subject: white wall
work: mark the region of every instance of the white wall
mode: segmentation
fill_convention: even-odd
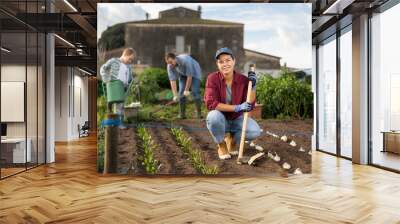
[[[69,114],[68,113],[68,106],[69,108],[68,102],[69,98],[68,94],[69,90],[68,91],[69,85],[69,78],[68,73],[69,69],[66,67],[56,67],[55,70],[55,127],[56,125],[55,132],[55,141],[68,141],[68,127],[67,123]]]
[[[78,128],[78,124],[83,125],[88,119],[88,78],[81,72],[78,69],[69,67],[56,67],[56,75],[55,108],[55,122],[56,128],[55,141],[67,141],[79,138]]]
[[[32,161],[35,162],[38,157],[40,163],[44,163],[44,133],[45,135],[44,126],[45,123],[44,118],[44,92],[43,85],[44,87],[43,78],[42,67],[38,67],[29,65],[27,66],[19,64],[4,64],[1,66],[2,82],[8,82],[6,81],[16,82],[14,81],[26,83],[26,89],[27,93],[26,98],[26,106],[21,107],[22,113],[26,113],[27,117],[26,121],[20,122],[7,122],[7,138],[25,138],[25,134],[32,144],[29,146],[31,149]],[[13,113],[12,109],[3,107],[1,110],[7,113]],[[27,76],[27,82],[24,81]],[[7,96],[2,95],[2,98]]]

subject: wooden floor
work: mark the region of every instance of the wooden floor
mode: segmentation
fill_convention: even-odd
[[[1,176],[2,178],[5,177],[21,172],[26,170],[25,167],[23,168],[1,168]]]
[[[313,174],[290,177],[237,178],[137,178],[122,176],[103,176],[96,173],[95,169],[96,151],[95,138],[91,137],[78,142],[67,144],[57,144],[56,163],[38,168],[0,181],[0,223],[165,223],[372,223],[400,223],[400,175],[372,167],[353,165],[348,161],[317,152],[313,154]]]
[[[400,155],[398,154],[393,153],[389,152],[383,152],[376,150],[373,155],[373,160],[374,164],[380,165],[386,167],[397,170],[400,170]]]

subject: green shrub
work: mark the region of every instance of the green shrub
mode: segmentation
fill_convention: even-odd
[[[204,79],[202,79],[200,85],[201,90],[204,90],[206,85],[206,78]]]
[[[98,129],[97,138],[97,149],[98,147],[97,153],[98,151],[97,158],[97,169],[98,173],[103,171],[104,163],[104,130],[105,129],[100,126],[102,120],[104,120],[106,116],[106,105],[107,105],[105,96],[104,95],[97,97],[97,125]]]
[[[155,79],[159,87],[163,89],[169,89],[170,87],[170,82],[169,82],[167,70],[162,68],[156,68],[150,67],[150,68],[143,69],[145,70],[139,75],[142,76],[151,77],[155,77]]]
[[[106,97],[104,95],[97,97],[97,127],[101,127],[100,126],[101,121],[105,119],[106,117],[107,106]]]
[[[262,75],[257,84],[257,102],[263,104],[263,118],[309,118],[313,116],[313,95],[311,91],[311,86],[306,82],[298,80],[295,75],[289,73],[284,71],[279,78],[274,78],[269,75]]]
[[[308,84],[311,85],[312,83],[312,76],[308,75],[310,76],[306,76],[304,81]]]
[[[125,105],[128,105],[132,103],[132,102],[136,102],[140,101],[140,94],[139,89],[140,89],[137,78],[132,81],[135,83],[131,83],[128,90],[127,90],[125,102]]]
[[[161,89],[157,81],[157,76],[153,75],[148,75],[144,72],[138,75],[139,86],[140,96],[140,101],[142,104],[149,103],[155,103],[157,100],[156,93],[158,93]]]
[[[97,80],[97,95],[98,97],[106,95],[105,94],[105,88],[103,84],[103,81],[101,80]]]
[[[150,104],[155,103],[159,100],[159,96],[163,89],[169,89],[170,85],[166,69],[158,68],[147,68],[138,75],[136,81],[138,85],[132,85],[127,95],[126,103],[128,104],[135,101],[139,101],[143,104]],[[167,92],[162,96],[166,96],[172,99],[172,94],[168,94]]]

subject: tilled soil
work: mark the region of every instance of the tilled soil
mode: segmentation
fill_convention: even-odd
[[[286,171],[284,171],[281,167],[266,156],[258,161],[257,160],[256,166],[250,166],[246,164],[240,165],[236,163],[237,156],[233,156],[230,160],[221,160],[218,158],[217,147],[216,143],[213,142],[211,136],[206,128],[205,122],[200,122],[197,120],[193,120],[189,125],[186,121],[181,121],[174,123],[177,125],[182,126],[185,131],[186,135],[192,137],[193,143],[194,148],[199,149],[203,152],[203,157],[206,163],[213,166],[216,165],[219,170],[219,174],[228,175],[256,175],[275,174],[286,175]],[[249,157],[259,152],[254,149],[247,144],[246,143],[244,151],[244,155]],[[239,148],[239,144],[236,144],[237,149]]]
[[[117,161],[117,172],[122,174],[126,174],[137,175],[145,173],[144,169],[139,158],[141,154],[141,149],[137,146],[140,145],[140,140],[139,142],[134,128],[130,128],[128,129],[118,129],[119,133],[117,147],[117,154],[118,152]]]
[[[258,138],[253,142],[257,145],[262,145],[266,151],[269,151],[274,154],[277,153],[281,159],[278,163],[281,167],[285,162],[291,165],[288,173],[293,173],[298,168],[304,173],[311,173],[311,156],[309,153],[311,149],[311,139],[313,127],[312,120],[290,120],[286,121],[272,120],[264,120],[258,123],[264,131],[259,138]],[[267,134],[267,131],[275,134],[280,137],[278,139]],[[286,143],[280,139],[284,134],[288,139]],[[293,139],[297,146],[291,146],[290,143]],[[300,151],[301,147],[304,151]]]
[[[151,122],[143,124],[151,135],[154,143],[158,145],[155,155],[155,159],[159,161],[160,165],[157,174],[162,175],[201,175],[193,167],[189,158],[185,155],[177,144],[174,137],[171,132],[170,127],[182,127],[186,136],[191,137],[193,148],[199,150],[205,163],[210,167],[217,166],[220,175],[244,175],[248,176],[271,175],[279,175],[286,176],[292,173],[297,169],[304,173],[311,173],[311,156],[309,152],[311,148],[311,136],[313,127],[312,120],[290,120],[286,121],[274,120],[265,120],[257,121],[263,131],[261,135],[253,142],[264,148],[265,156],[258,160],[254,166],[236,164],[237,155],[228,160],[219,160],[217,150],[217,146],[213,141],[208,131],[204,120],[187,119],[185,120],[179,120],[172,123],[161,123]],[[119,146],[135,151],[132,153],[133,169],[131,174],[138,175],[144,175],[145,173],[138,161],[141,154],[140,142],[137,138],[133,128],[129,128],[120,135],[120,143],[127,143]],[[249,157],[259,152],[253,147],[246,143],[244,155]],[[280,156],[280,161],[277,162],[267,156],[268,152]],[[280,140],[281,135],[285,135],[289,138],[287,142]],[[286,169],[282,168],[284,163],[290,164],[290,168]],[[296,142],[295,148],[289,144],[292,139]],[[269,134],[277,134],[279,138],[274,137]],[[131,143],[137,143],[136,147],[132,147]],[[299,151],[301,146],[305,151]],[[239,149],[239,142],[235,145]],[[133,134],[135,140],[131,140]]]
[[[184,155],[182,151],[176,143],[169,129],[161,127],[159,128],[149,128],[147,129],[151,135],[154,142],[158,146],[155,152],[155,157],[159,162],[159,168],[156,174],[173,174],[180,175],[193,174],[197,174],[196,170],[192,166],[190,161],[187,156]]]

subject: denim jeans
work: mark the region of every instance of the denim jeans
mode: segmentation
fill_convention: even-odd
[[[232,133],[234,137],[235,143],[240,143],[241,134],[242,130],[243,122],[243,115],[239,117],[234,120],[227,120],[223,114],[223,113],[217,110],[213,110],[208,113],[206,121],[207,127],[213,139],[217,144],[223,141],[226,133]],[[247,121],[246,136],[245,140],[252,140],[256,138],[260,135],[261,131],[259,126],[256,121],[249,117]]]
[[[190,90],[194,100],[201,100],[200,89],[200,82],[202,82],[198,79],[193,77],[192,80],[192,82]],[[185,76],[180,76],[179,79],[179,103],[182,104],[186,102],[186,97],[184,96],[184,92],[186,84],[187,77]]]
[[[116,110],[116,114],[117,114],[122,117],[124,116],[124,103],[122,102],[123,103],[118,103],[114,104],[117,106],[115,106]]]

